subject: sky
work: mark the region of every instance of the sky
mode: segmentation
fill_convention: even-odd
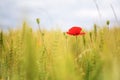
[[[117,24],[116,20],[111,7],[111,3],[113,7],[119,23],[120,21],[120,0],[0,0],[0,28],[6,29],[11,28],[21,27],[23,22],[23,21],[27,21],[28,24],[33,28],[37,29],[36,18],[40,18],[41,26],[41,28],[46,29],[60,29],[64,31],[75,25],[78,26],[80,26],[85,29],[92,29],[94,24],[103,25],[105,25],[106,21],[106,20],[110,20],[111,24],[111,26],[115,24]],[[101,17],[100,17],[94,1],[97,3],[100,11]]]

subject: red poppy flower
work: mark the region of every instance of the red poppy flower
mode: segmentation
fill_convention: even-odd
[[[70,28],[68,32],[67,33],[67,34],[75,36],[82,35],[86,34],[84,33],[86,32],[81,32],[82,30],[82,28],[77,26],[72,26],[74,27]]]

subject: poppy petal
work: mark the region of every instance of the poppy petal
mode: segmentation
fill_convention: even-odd
[[[81,32],[80,35],[84,35],[85,33],[86,32]]]
[[[69,32],[66,32],[67,34],[75,36],[82,35],[86,34],[85,33],[80,31],[82,31],[82,28],[77,26],[74,26],[67,31]]]

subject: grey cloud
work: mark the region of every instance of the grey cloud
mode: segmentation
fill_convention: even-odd
[[[92,0],[10,0],[1,0],[0,7],[1,10],[0,15],[0,23],[1,25],[5,25],[16,26],[16,25],[21,23],[25,16],[26,17],[28,21],[31,25],[36,27],[36,23],[35,20],[37,17],[41,18],[41,25],[45,27],[46,28],[50,28],[55,25],[58,24],[64,25],[62,28],[64,29],[65,27],[64,26],[69,27],[67,26],[76,25],[74,24],[79,25],[86,26],[88,25],[89,27],[93,25],[94,23],[99,21],[99,18],[97,10],[95,5]],[[108,0],[105,0],[105,3],[104,3],[101,1],[97,0],[97,4],[98,2],[99,4],[100,11],[102,15],[102,20],[104,21],[108,19],[110,19],[112,22],[114,19],[114,17],[110,7],[107,1]],[[118,0],[112,2],[114,2],[114,3],[117,15],[119,17],[120,10],[119,12],[118,10],[120,9],[118,4],[116,3]]]

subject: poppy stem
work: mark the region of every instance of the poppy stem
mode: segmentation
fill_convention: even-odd
[[[76,37],[76,57],[78,55],[78,51],[77,40],[77,35]]]
[[[76,68],[78,68],[79,59],[78,58],[78,54],[79,56],[78,51],[78,44],[77,46],[78,42],[78,37],[76,35],[76,51],[75,60]]]

